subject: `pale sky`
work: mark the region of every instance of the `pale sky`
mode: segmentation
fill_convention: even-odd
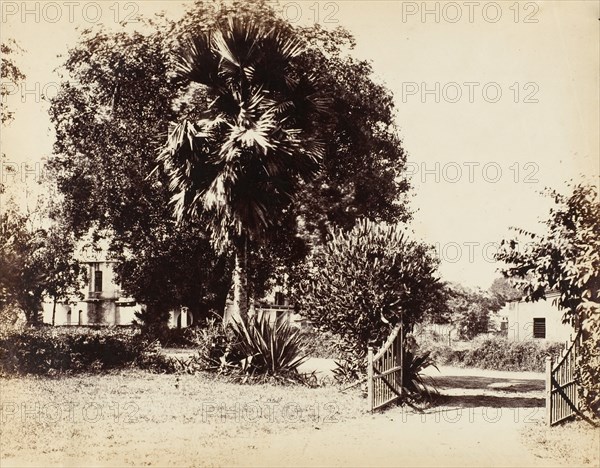
[[[278,8],[290,19],[305,24],[318,20],[326,27],[342,25],[354,34],[358,45],[354,55],[371,61],[377,78],[386,84],[395,96],[400,131],[408,154],[413,186],[412,208],[417,209],[412,225],[418,237],[438,247],[442,260],[440,271],[444,279],[487,288],[498,274],[491,258],[499,241],[507,236],[509,225],[539,230],[538,219],[545,217],[549,202],[537,193],[547,186],[563,190],[566,180],[584,177],[597,183],[600,163],[599,130],[599,3],[595,1],[514,2],[453,2],[371,1],[280,1]],[[15,38],[26,51],[16,60],[27,76],[25,102],[17,91],[8,104],[17,111],[15,122],[2,130],[2,149],[9,162],[37,161],[51,153],[52,137],[46,105],[39,97],[44,90],[51,95],[58,80],[53,71],[64,60],[56,58],[77,40],[76,26],[85,27],[97,20],[116,28],[115,20],[163,10],[175,18],[182,13],[181,1],[104,2],[3,2],[1,39]],[[17,179],[12,188],[22,190],[25,185]]]

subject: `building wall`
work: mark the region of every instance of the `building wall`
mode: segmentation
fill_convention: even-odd
[[[87,269],[87,283],[81,287],[80,293],[83,299],[75,299],[67,302],[57,303],[55,314],[55,325],[131,325],[135,318],[135,313],[141,311],[141,305],[136,303],[134,299],[122,298],[120,287],[116,282],[113,267],[115,262],[107,261],[86,261]],[[42,314],[44,323],[52,324],[52,316],[53,304],[50,299],[43,302]]]
[[[569,340],[569,336],[574,333],[573,329],[570,325],[562,323],[563,311],[560,311],[556,305],[553,305],[553,299],[557,296],[553,295],[544,300],[534,302],[527,302],[521,301],[508,303],[499,313],[507,318],[507,338],[512,341],[523,341],[531,339],[542,339],[549,342],[559,342]],[[545,338],[536,338],[534,331],[534,319],[544,319],[545,327]]]
[[[187,307],[182,307],[181,309],[177,310],[170,311],[169,316],[169,322],[168,324],[170,328],[186,328],[191,326],[193,319],[192,315],[189,311]]]
[[[105,257],[88,254],[85,259],[81,261],[87,268],[87,280],[80,290],[81,299],[74,297],[69,301],[57,303],[56,307],[54,324],[58,326],[73,325],[104,325],[108,326],[121,325],[132,325],[136,318],[136,312],[141,312],[143,305],[132,298],[122,297],[121,287],[116,281],[116,276],[113,268],[116,262],[103,260]],[[171,311],[168,324],[172,328],[184,328],[190,326],[193,320],[192,315],[185,307]],[[48,299],[42,303],[43,322],[47,324],[53,324],[53,301]]]

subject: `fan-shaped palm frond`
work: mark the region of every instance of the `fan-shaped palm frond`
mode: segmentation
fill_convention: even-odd
[[[185,121],[173,128],[158,159],[169,176],[176,213],[181,219],[195,216],[202,212],[210,214],[211,226],[221,248],[227,244],[232,234],[239,233],[248,238],[258,238],[272,223],[278,209],[290,202],[299,183],[316,174],[323,152],[323,145],[314,140],[308,129],[308,122],[325,109],[327,100],[319,94],[314,78],[302,72],[293,60],[303,52],[302,43],[288,31],[276,28],[267,30],[259,25],[232,18],[224,29],[192,38],[177,63],[176,72],[179,79],[204,85],[211,104],[206,110],[206,118],[194,123]]]
[[[244,274],[245,245],[248,240],[261,241],[277,221],[277,217],[293,200],[299,186],[315,175],[319,168],[324,146],[313,137],[315,117],[326,110],[327,100],[319,93],[317,80],[303,69],[297,59],[303,51],[302,43],[290,29],[279,28],[267,29],[258,24],[232,18],[220,29],[191,39],[176,65],[176,78],[185,83],[196,83],[202,87],[203,102],[211,103],[201,110],[202,118],[195,122],[185,121],[173,127],[158,159],[169,178],[175,212],[180,219],[189,219],[202,214],[209,224],[213,245],[222,252],[231,243],[236,249],[236,265],[233,276]],[[241,297],[239,287],[234,297]]]

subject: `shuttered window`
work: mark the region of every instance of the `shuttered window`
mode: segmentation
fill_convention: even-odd
[[[97,292],[101,292],[103,291],[102,286],[102,271],[98,270],[95,271],[94,286],[94,291]]]
[[[546,338],[546,322],[545,318],[534,318],[533,321],[533,337],[536,338],[540,338],[542,339]]]

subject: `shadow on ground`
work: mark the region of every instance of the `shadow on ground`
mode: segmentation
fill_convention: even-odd
[[[538,397],[518,397],[489,395],[441,395],[436,398],[435,403],[436,406],[444,406],[465,408],[478,407],[507,408],[526,408],[545,407],[545,402],[544,398]]]
[[[432,376],[436,385],[440,390],[449,389],[477,389],[498,391],[507,392],[543,392],[545,384],[543,380],[533,379],[503,378],[496,378],[473,376]]]

